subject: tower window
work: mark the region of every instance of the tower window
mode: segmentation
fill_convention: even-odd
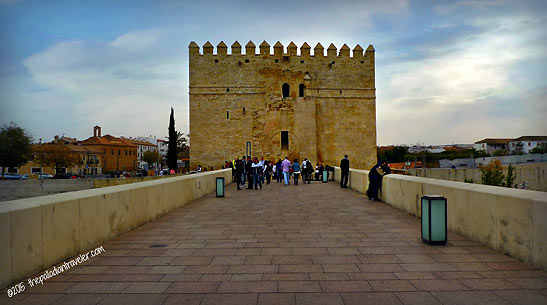
[[[288,83],[284,83],[282,86],[282,94],[283,98],[286,98],[290,96],[290,87]]]
[[[277,59],[275,59],[275,63],[278,63],[280,61]]]
[[[226,111],[226,119],[230,120],[229,119],[229,111]]]
[[[226,88],[226,92],[229,92],[231,90],[228,88]]]
[[[245,63],[249,63],[249,59],[245,59]]]
[[[218,63],[218,59],[215,59],[215,63]]]
[[[305,86],[304,84],[300,84],[299,87],[299,97],[304,97]]]
[[[281,131],[281,149],[284,150],[288,150],[289,148],[289,142],[288,131]]]

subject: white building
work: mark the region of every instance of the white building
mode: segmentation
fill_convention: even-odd
[[[148,168],[155,165],[150,164],[150,165],[146,162],[143,161],[143,156],[145,152],[152,151],[158,151],[158,145],[150,141],[150,140],[154,138],[141,137],[137,137],[139,138],[127,138],[125,139],[136,145],[138,145],[137,152],[137,167],[141,169]]]
[[[165,160],[167,159],[168,145],[168,141],[159,139],[157,139],[157,141],[158,151],[163,160]]]
[[[478,151],[484,151],[488,153],[492,153],[496,151],[502,150],[507,151],[509,150],[509,142],[513,140],[514,139],[504,138],[488,138],[477,142],[475,142],[473,147]]]
[[[547,136],[522,136],[509,142],[509,148],[511,152],[516,151],[521,151],[526,154],[528,154],[536,147],[542,147],[547,150]]]

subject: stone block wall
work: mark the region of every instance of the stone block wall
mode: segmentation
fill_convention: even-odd
[[[245,46],[246,54],[241,54],[241,44],[233,43],[231,54],[227,54],[227,47],[222,41],[217,47],[217,53],[213,54],[213,47],[210,43],[204,44],[202,54],[198,45],[193,42],[189,45],[190,105],[190,133],[192,137],[192,148],[190,154],[191,169],[198,165],[217,168],[229,160],[246,154],[247,143],[251,143],[252,155],[269,159],[277,159],[287,156],[300,159],[307,158],[312,161],[332,165],[338,164],[346,153],[353,161],[352,166],[358,168],[370,168],[376,161],[375,73],[374,48],[370,45],[364,53],[360,46],[355,46],[352,57],[346,44],[338,51],[331,43],[325,56],[323,47],[318,43],[311,56],[310,47],[305,43],[297,55],[297,47],[292,43],[285,49],[279,42],[273,47],[274,53],[266,42],[261,43],[258,55],[255,46],[251,41]],[[281,131],[288,132],[288,149],[281,144]],[[289,85],[289,96],[283,96],[283,84]],[[301,97],[300,86],[304,86]]]

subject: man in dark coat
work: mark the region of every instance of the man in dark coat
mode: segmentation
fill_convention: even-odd
[[[384,174],[382,167],[383,161],[379,161],[375,166],[373,166],[369,172],[369,187],[367,191],[368,198],[377,201],[379,201],[378,195],[379,189],[381,185],[381,180]]]
[[[237,190],[241,190],[240,185],[241,183],[241,179],[243,172],[244,165],[242,161],[238,158],[236,158],[234,166],[235,166],[235,178],[237,186]]]
[[[247,156],[247,160],[245,166],[246,173],[247,175],[248,185],[247,189],[253,189],[253,180],[252,165],[253,163],[250,156]]]
[[[341,160],[340,166],[341,170],[341,174],[340,185],[342,188],[347,188],[347,186],[349,175],[349,162],[348,155],[345,155],[345,158]]]

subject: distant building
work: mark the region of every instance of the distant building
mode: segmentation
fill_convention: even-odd
[[[547,148],[547,136],[522,136],[509,142],[509,148],[511,152],[516,151],[521,151],[526,154],[528,154],[536,147],[540,147]]]
[[[163,160],[166,160],[167,158],[168,145],[168,141],[159,139],[157,141],[158,151]]]
[[[480,151],[484,151],[488,153],[492,153],[496,151],[501,151],[499,150],[508,151],[509,149],[509,143],[514,139],[508,138],[487,138],[480,141],[474,143],[474,146],[475,150]]]
[[[123,138],[126,140],[136,145],[137,145],[137,167],[141,169],[143,169],[145,166],[148,167],[152,166],[147,163],[148,162],[143,161],[143,156],[145,152],[150,151],[158,151],[158,146],[157,144],[153,144],[150,140],[154,141],[158,141],[154,138],[151,138],[144,137],[140,138]]]
[[[116,171],[135,171],[137,168],[137,152],[138,146],[125,139],[116,137],[109,135],[101,136],[101,126],[95,126],[93,130],[94,136],[80,142],[83,145],[87,145],[92,146],[103,152],[102,167],[104,173]]]
[[[45,173],[53,175],[57,173],[74,173],[80,175],[97,175],[102,174],[102,165],[101,160],[104,152],[93,146],[68,144],[60,138],[56,137],[53,143],[62,143],[71,150],[79,154],[81,159],[78,163],[71,167],[64,167],[54,168],[50,166],[43,166],[35,160],[36,151],[39,151],[39,147],[43,145],[51,145],[51,143],[37,144],[33,144],[32,147],[33,153],[29,161],[25,164],[18,168],[17,172],[21,174]]]

